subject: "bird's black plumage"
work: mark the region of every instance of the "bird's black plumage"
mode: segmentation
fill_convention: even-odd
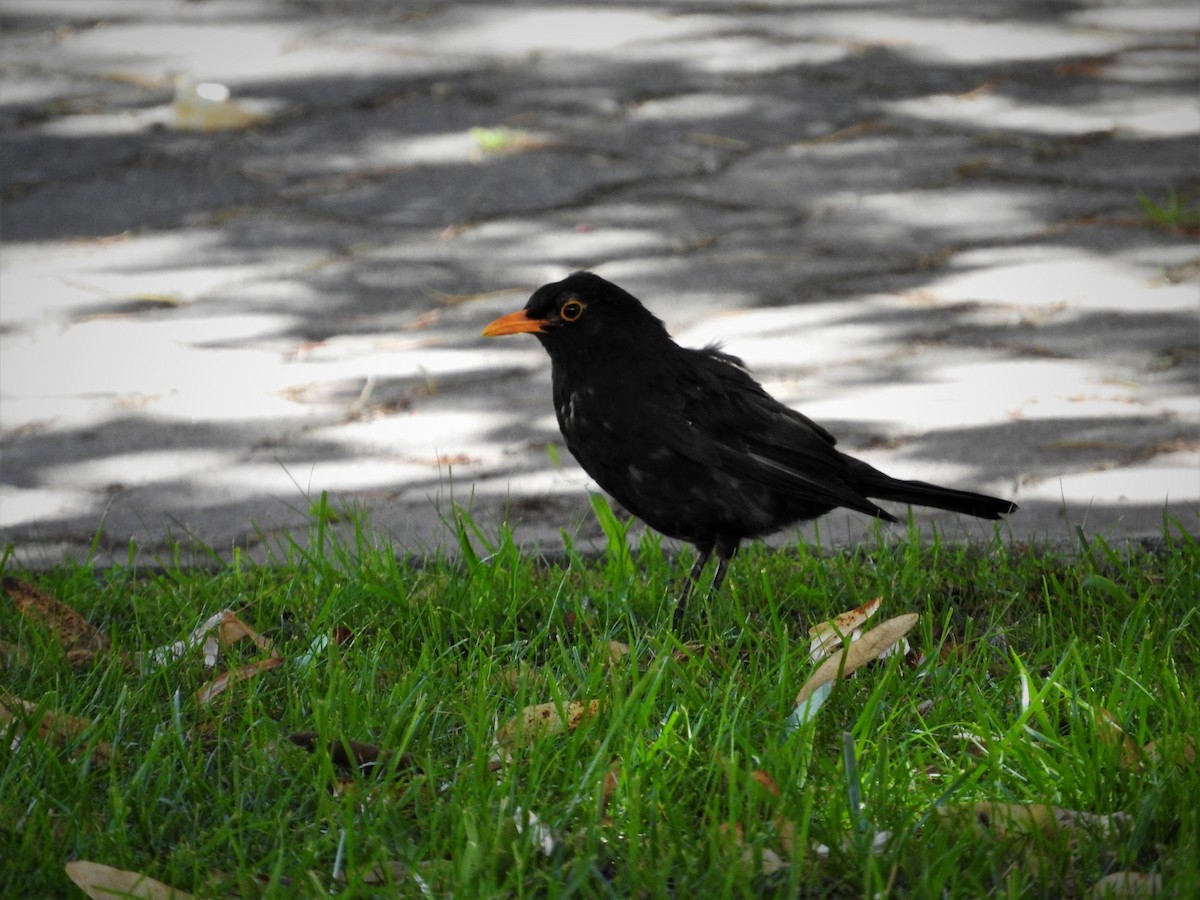
[[[995,520],[1017,508],[1009,501],[921,482],[895,479],[838,450],[828,430],[772,398],[737,359],[715,348],[689,349],[676,345],[661,322],[629,293],[591,272],[579,272],[535,290],[524,309],[492,322],[484,335],[532,332],[551,356],[554,410],[568,448],[588,474],[630,512],[661,533],[693,543],[700,553],[675,611],[679,621],[689,593],[712,552],[719,558],[712,589],[719,587],[728,562],[743,539],[761,536],[842,506],[893,522],[895,517],[872,502],[872,498],[934,507]]]

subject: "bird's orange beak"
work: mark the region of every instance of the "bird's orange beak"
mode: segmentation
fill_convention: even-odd
[[[482,332],[483,336],[489,337],[520,333],[536,333],[543,332],[547,323],[543,320],[531,318],[527,315],[525,310],[519,310],[496,319],[487,325]]]

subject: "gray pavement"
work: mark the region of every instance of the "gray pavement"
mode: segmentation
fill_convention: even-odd
[[[613,4],[62,0],[4,0],[0,36],[0,538],[26,564],[127,559],[131,539],[147,560],[174,541],[261,555],[287,532],[302,538],[314,500],[327,490],[334,505],[370,510],[377,534],[413,554],[454,547],[445,523],[453,501],[470,508],[486,532],[507,520],[522,543],[556,551],[564,528],[583,546],[596,537],[585,495],[589,480],[555,444],[547,359],[532,339],[482,340],[478,330],[495,315],[521,306],[533,287],[587,266],[639,294],[686,344],[718,339],[753,367],[773,393],[830,427],[848,449],[891,473],[995,492],[1023,505],[1005,527],[1016,540],[1071,540],[1077,528],[1118,540],[1160,534],[1165,505],[1183,529],[1200,534],[1200,229],[1148,225],[1137,197],[1200,204],[1200,8],[1186,2],[673,2]],[[870,523],[836,512],[819,523],[821,541],[855,541]],[[953,537],[985,538],[992,526],[917,512],[917,521]]]

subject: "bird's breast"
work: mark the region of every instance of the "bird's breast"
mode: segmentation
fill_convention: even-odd
[[[567,435],[579,428],[584,426],[588,418],[584,404],[581,400],[580,391],[570,391],[563,396],[556,405],[556,412],[559,425],[562,432]]]
[[[595,388],[588,386],[575,386],[555,398],[555,407],[558,424],[570,452],[588,473],[610,492],[611,473],[623,470],[629,465],[641,461],[644,429],[632,428],[627,413],[632,401],[627,398],[616,398],[601,395]]]

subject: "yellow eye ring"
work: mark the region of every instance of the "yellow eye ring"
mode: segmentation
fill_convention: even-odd
[[[584,304],[576,299],[573,298],[566,301],[560,309],[560,317],[563,321],[572,322],[578,319],[582,314],[584,310]]]

